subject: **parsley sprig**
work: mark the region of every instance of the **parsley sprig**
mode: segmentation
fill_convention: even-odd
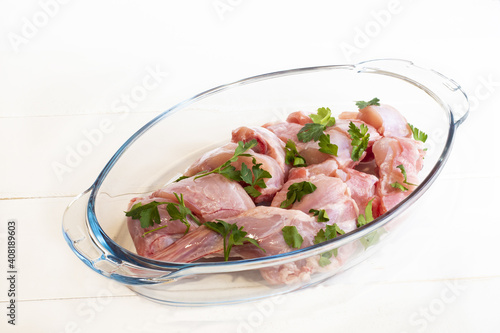
[[[310,117],[313,121],[313,123],[324,125],[326,127],[330,127],[334,125],[335,125],[335,119],[336,118],[332,117],[331,110],[328,108],[321,107],[323,108],[318,108],[317,113],[315,114],[311,114]]]
[[[363,226],[373,221],[374,220],[372,212],[372,204],[374,199],[372,198],[368,203],[366,207],[365,208],[365,215],[360,214],[357,219],[357,226],[358,228]]]
[[[371,100],[367,102],[365,101],[356,101],[356,107],[357,105],[359,109],[362,109],[366,107],[371,105],[380,106],[380,100],[376,97]]]
[[[401,163],[401,165],[398,165],[397,168],[399,168],[404,177],[404,179],[403,183],[414,186],[418,186],[416,184],[410,183],[407,181],[407,175],[404,167]]]
[[[240,173],[235,167],[230,164],[234,162],[240,157],[245,156],[249,157],[253,156],[245,152],[257,145],[257,140],[253,139],[253,140],[247,142],[239,141],[234,153],[232,157],[224,163],[218,167],[213,170],[209,171],[196,175],[194,179],[197,179],[214,173],[218,173],[231,180],[240,181]]]
[[[360,241],[366,250],[370,246],[375,244],[379,240],[381,235],[385,233],[384,229],[380,228],[361,238]],[[365,209],[365,215],[359,214],[357,221],[357,227],[361,227],[373,221],[374,219],[372,213],[372,204],[374,199],[371,199],[368,203]]]
[[[142,229],[154,226],[156,224],[161,224],[161,220],[158,208],[161,205],[166,205],[166,209],[170,217],[170,221],[178,220],[187,226],[184,234],[188,233],[191,225],[187,219],[189,216],[197,225],[201,225],[199,220],[185,204],[184,199],[182,194],[178,195],[175,191],[174,194],[178,202],[179,203],[153,201],[144,205],[140,202],[133,205],[129,211],[124,213],[125,215],[140,221]],[[166,225],[144,232],[143,237],[148,234],[166,227],[168,226]]]
[[[282,202],[280,206],[282,208],[286,208],[288,207],[297,201],[300,201],[307,194],[313,193],[317,188],[313,183],[306,181],[296,183],[292,184],[288,189],[287,195],[287,199]]]
[[[408,124],[411,129],[414,139],[418,141],[426,142],[428,135],[422,131],[419,130],[419,129],[408,123]]]
[[[404,167],[402,164],[397,166],[397,168],[400,169],[400,170],[404,177],[404,179],[403,183],[408,185],[417,186],[416,184],[410,183],[407,180],[407,175]],[[406,191],[410,190],[403,185],[398,182],[396,182],[389,185],[391,186],[391,187],[399,189],[402,191]]]
[[[257,163],[255,157],[245,152],[257,145],[257,140],[254,139],[247,142],[239,141],[234,153],[232,157],[215,169],[197,174],[194,179],[197,179],[215,173],[219,174],[231,180],[245,183],[244,190],[253,197],[259,197],[262,193],[255,187],[259,187],[262,189],[268,187],[265,183],[264,179],[268,178],[272,178],[272,175],[261,167],[263,163]],[[230,164],[238,160],[238,158],[243,156],[248,157],[252,157],[252,167],[250,168],[244,163],[242,163],[240,171]],[[177,181],[190,177],[181,176]]]
[[[318,144],[320,148],[319,151],[325,153],[335,156],[337,156],[338,148],[338,146],[334,144],[331,144],[330,138],[330,134],[322,134],[319,138],[319,142]]]
[[[351,143],[352,148],[351,157],[352,161],[358,161],[363,153],[367,148],[370,135],[368,132],[368,127],[361,123],[359,128],[351,121],[349,124],[349,128],[348,132],[352,140]]]
[[[308,123],[298,132],[297,137],[299,141],[304,142],[314,141],[318,141],[323,134],[324,136],[324,130],[328,127],[335,126],[335,118],[331,114],[331,110],[328,108],[320,108],[317,110],[317,114],[311,114],[310,116],[314,123]]]
[[[299,249],[301,246],[303,242],[303,238],[299,233],[296,227],[297,226],[286,226],[282,228],[282,233],[286,244],[293,248]]]
[[[268,187],[265,183],[264,179],[268,178],[272,178],[271,174],[267,171],[261,168],[262,163],[257,164],[255,158],[253,158],[253,165],[250,170],[245,163],[242,164],[240,172],[240,180],[244,182],[249,185],[244,187],[246,192],[253,197],[259,197],[262,193],[255,188],[256,186],[262,189]]]
[[[285,153],[286,151],[285,160],[286,164],[290,165],[294,167],[303,167],[307,166],[307,162],[306,161],[299,153],[294,142],[291,140],[289,138],[285,146]]]
[[[318,210],[314,209],[310,209],[308,212],[313,214],[313,216],[317,216],[317,222],[327,222],[329,221],[329,217],[325,210],[324,209]]]
[[[337,223],[332,225],[326,225],[325,229],[319,230],[314,239],[314,244],[318,244],[335,238],[339,235],[345,234],[345,232],[337,226]],[[335,249],[325,252],[320,255],[319,264],[322,267],[329,265],[332,262],[329,260],[334,254],[335,258],[338,254],[338,250],[336,247]]]
[[[217,219],[216,222],[206,222],[204,225],[210,229],[220,234],[223,238],[223,246],[224,260],[228,261],[230,252],[233,246],[242,245],[247,242],[254,245],[263,251],[266,252],[258,243],[255,239],[245,236],[249,233],[243,230],[243,226],[239,227],[235,224],[237,223],[230,224],[222,220]]]

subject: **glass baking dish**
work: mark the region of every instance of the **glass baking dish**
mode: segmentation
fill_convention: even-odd
[[[466,95],[459,85],[436,71],[419,67],[408,61],[395,59],[370,60],[354,65],[336,65],[294,69],[259,75],[208,90],[176,105],[154,118],[130,137],[112,157],[90,188],[78,196],[66,209],[63,219],[63,234],[69,246],[82,261],[97,273],[127,285],[133,291],[155,301],[178,305],[203,305],[242,302],[285,293],[319,283],[364,260],[389,238],[393,237],[397,226],[410,214],[418,214],[414,204],[427,191],[442,169],[450,153],[457,128],[467,117],[469,106]],[[424,169],[419,173],[421,184],[415,191],[393,209],[369,224],[330,241],[284,254],[255,259],[224,262],[176,263],[157,261],[137,255],[127,228],[124,212],[131,198],[148,194],[177,178],[193,162],[204,152],[228,142],[233,129],[240,126],[258,126],[271,121],[284,120],[289,113],[299,110],[313,112],[319,107],[330,107],[334,116],[343,111],[356,111],[354,100],[367,100],[377,96],[382,102],[396,107],[410,123],[429,134]],[[330,250],[349,247],[350,255],[346,260],[332,268],[316,272],[291,284],[271,285],[262,278],[259,270],[308,259]],[[380,240],[369,247],[362,246],[362,240],[375,235]]]

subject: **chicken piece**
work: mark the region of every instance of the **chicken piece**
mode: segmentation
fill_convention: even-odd
[[[337,162],[333,159],[328,159],[323,162],[318,164],[313,164],[309,166],[305,167],[299,167],[290,169],[288,176],[288,181],[298,178],[308,178],[322,174],[328,176],[335,176],[335,172],[338,168]]]
[[[261,168],[267,171],[271,174],[272,178],[266,178],[264,181],[267,187],[263,189],[257,188],[262,194],[256,198],[253,199],[255,203],[260,203],[268,201],[271,201],[275,193],[281,189],[285,179],[285,173],[277,161],[272,157],[254,152],[250,150],[246,152],[251,155],[251,157],[245,156],[241,156],[234,162],[230,164],[238,170],[242,169],[241,166],[244,162],[250,170],[252,167],[252,161],[254,157],[257,163],[262,164]],[[189,177],[204,171],[210,171],[215,169],[233,157],[235,150],[238,145],[235,143],[230,143],[215,149],[204,154],[201,158],[188,168],[184,175]]]
[[[353,122],[356,127],[360,128],[361,123],[362,124],[368,127],[368,134],[371,134],[370,135],[368,143],[368,147],[372,146],[374,142],[381,138],[381,136],[378,132],[376,128],[368,124],[361,120],[357,119],[337,119],[334,127],[350,137],[350,135],[348,131],[350,122]]]
[[[297,178],[287,181],[284,185],[281,191],[276,194],[271,204],[272,207],[280,207],[281,203],[286,200],[289,187],[293,184],[305,181],[311,182],[317,187],[315,191],[302,197],[301,201],[297,201],[288,208],[294,210],[299,210],[305,213],[309,213],[310,209],[325,210],[330,220],[327,224],[332,224],[336,223],[343,231],[350,232],[356,228],[356,222],[359,211],[356,202],[351,198],[349,190],[347,186],[341,179],[334,177],[330,177],[320,174],[307,178]]]
[[[380,134],[386,137],[411,137],[412,132],[404,116],[397,110],[391,106],[382,104],[381,106],[371,105],[359,110],[358,118],[368,124],[376,128]]]
[[[130,217],[127,218],[127,223],[128,229],[138,254],[142,256],[149,257],[167,247],[183,236],[186,231],[187,227],[185,224],[178,220],[169,221],[171,218],[166,209],[166,205],[159,205],[158,209],[160,216],[161,223],[147,228],[142,228],[139,220],[134,220]],[[129,204],[129,211],[133,205],[140,202],[144,205],[154,201],[159,202],[169,202],[178,203],[177,200],[167,200],[163,198],[152,197],[148,198],[133,198]],[[190,224],[189,232],[191,232],[199,226],[188,216],[187,219]],[[143,234],[147,232],[160,227],[163,228],[145,235]]]
[[[275,123],[269,123],[262,126],[272,132],[285,143],[289,140],[291,140],[296,143],[300,143],[297,138],[297,134],[304,125],[296,123],[286,122],[279,122]]]
[[[288,116],[286,121],[289,123],[295,123],[303,126],[308,123],[312,123],[313,122],[311,118],[303,112],[301,111],[297,111],[292,113]]]
[[[228,224],[234,223],[248,233],[247,236],[256,240],[265,252],[254,245],[249,243],[241,246],[234,246],[231,251],[231,257],[240,257],[244,259],[249,259],[286,253],[295,250],[284,242],[282,230],[284,226],[295,226],[303,239],[302,248],[314,245],[314,238],[319,230],[324,228],[324,224],[316,222],[314,218],[302,212],[295,210],[288,210],[272,207],[260,206],[249,210],[235,217],[224,219]],[[191,262],[207,256],[223,252],[223,240],[221,235],[205,227],[201,226],[162,251],[155,254],[152,259],[174,262]],[[262,269],[261,274],[270,284],[292,283],[298,280],[307,280],[313,272],[319,270],[318,255],[308,259]],[[340,247],[338,257],[332,257],[330,265],[340,267],[340,262],[347,259],[346,255]]]
[[[331,158],[335,159],[338,164],[340,168],[351,168],[360,162],[358,161],[353,161],[351,157],[352,150],[352,146],[351,144],[352,140],[349,134],[341,129],[334,126],[326,129],[325,133],[330,135],[330,142],[338,146],[337,156],[327,155]],[[360,160],[362,160],[366,152],[361,155]]]
[[[419,184],[418,173],[422,168],[423,164],[423,158],[425,154],[422,143],[408,138],[382,138],[375,143],[373,147],[373,152],[376,163],[379,169],[379,182],[376,187],[376,192],[380,199],[379,214],[383,214],[395,206],[409,195],[415,189],[416,185],[407,184]],[[394,187],[390,184],[395,184],[396,182],[408,189],[404,191]],[[404,167],[407,177],[407,183],[404,184],[404,176],[401,169],[397,167],[401,165]]]
[[[372,214],[374,218],[378,217],[378,209],[379,199],[376,193],[376,184],[378,183],[378,179],[376,176],[353,169],[336,169],[334,172],[335,176],[341,179],[346,184],[350,191],[351,196],[357,204],[360,213],[364,214],[366,206],[367,206],[370,200],[374,199],[372,203]]]
[[[258,144],[252,150],[260,154],[268,155],[276,160],[285,173],[288,171],[288,167],[285,163],[285,144],[278,136],[269,130],[263,127],[240,127],[232,131],[232,142],[236,143],[240,141],[247,142],[255,139]]]
[[[239,183],[230,180],[219,174],[212,174],[196,179],[193,177],[184,179],[167,185],[163,188],[156,191],[150,196],[153,197],[176,201],[174,193],[182,194],[185,204],[202,222],[234,216],[254,207],[255,205],[250,197]]]

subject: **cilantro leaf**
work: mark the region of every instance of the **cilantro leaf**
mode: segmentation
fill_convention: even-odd
[[[330,134],[324,134],[320,136],[319,141],[319,147],[320,147],[319,151],[328,154],[335,156],[337,156],[338,148],[338,146],[334,144],[331,144],[330,138]]]
[[[299,201],[307,194],[313,193],[317,188],[313,183],[305,181],[301,182],[295,183],[288,188],[287,199],[282,202],[280,206],[282,208],[286,208],[293,204],[294,202]]]
[[[312,140],[314,141],[318,141],[320,137],[323,133],[325,126],[321,124],[313,123],[308,123],[298,132],[297,136],[298,140],[302,142],[308,142]]]
[[[370,135],[368,132],[368,127],[362,123],[359,128],[351,121],[349,124],[349,128],[348,132],[350,135],[352,140],[351,143],[352,148],[351,157],[352,161],[358,161],[363,153],[367,148]]]
[[[282,228],[283,237],[287,245],[297,249],[301,247],[303,240],[302,236],[299,233],[296,227],[297,226],[286,226]]]
[[[371,105],[380,106],[379,102],[381,101],[376,97],[371,100],[367,102],[363,101],[356,101],[356,107],[357,105],[359,109],[362,109],[366,107]]]
[[[331,110],[328,108],[321,107],[323,108],[318,108],[317,113],[318,114],[311,114],[310,117],[313,121],[313,123],[320,124],[325,126],[325,128],[328,127],[335,125],[335,119],[331,114]]]
[[[412,125],[408,123],[408,124],[411,129],[413,136],[414,139],[418,141],[426,142],[428,135]]]
[[[399,168],[401,171],[404,177],[404,179],[403,183],[406,184],[414,186],[418,186],[418,185],[411,183],[410,184],[407,180],[407,175],[404,167],[401,163],[401,165],[398,165],[397,168]]]
[[[289,138],[285,146],[285,150],[286,154],[285,159],[286,164],[290,165],[294,167],[303,167],[307,166],[306,161],[298,152],[295,143],[290,139]]]
[[[319,230],[314,239],[314,244],[318,244],[337,237],[346,233],[335,224],[333,225],[326,225],[325,229]],[[323,267],[331,263],[330,259],[334,254],[335,258],[338,254],[338,249],[335,249],[325,252],[320,255],[319,264],[322,268]]]
[[[329,220],[329,219],[328,215],[324,209],[319,210],[311,209],[308,211],[314,215],[312,216],[317,216],[317,222],[328,222]]]
[[[263,251],[266,252],[258,243],[255,239],[246,236],[247,232],[243,230],[243,226],[239,227],[235,224],[237,223],[230,224],[222,220],[217,219],[216,222],[206,222],[204,225],[210,229],[220,234],[223,238],[223,246],[224,260],[228,261],[230,252],[233,246],[239,245],[243,245],[244,243],[248,242],[256,246]]]

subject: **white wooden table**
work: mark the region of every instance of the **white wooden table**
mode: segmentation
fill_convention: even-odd
[[[500,0],[482,0],[474,2],[391,1],[327,2],[209,0],[190,2],[173,1],[121,2],[43,0],[1,3],[0,7],[1,37],[0,46],[0,332],[301,332],[306,330],[349,332],[500,332],[500,217],[498,131],[500,95]],[[122,286],[91,271],[68,249],[61,232],[62,213],[72,198],[87,188],[119,145],[154,115],[182,100],[211,87],[256,74],[297,67],[355,62],[382,57],[405,58],[423,66],[434,68],[455,79],[468,92],[471,103],[471,115],[459,130],[454,150],[443,173],[421,200],[419,215],[411,217],[399,236],[362,264],[319,286],[276,298],[246,304],[198,308],[165,306],[147,301]],[[7,226],[13,218],[17,222],[16,277],[16,326],[9,325]]]

